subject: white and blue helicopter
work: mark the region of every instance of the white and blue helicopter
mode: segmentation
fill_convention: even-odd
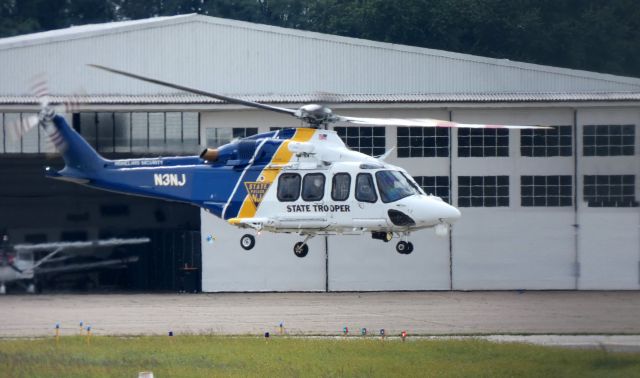
[[[240,238],[241,248],[251,250],[256,242],[254,235],[262,231],[300,234],[304,239],[293,247],[296,257],[307,256],[309,239],[317,235],[370,233],[373,238],[387,243],[394,237],[400,238],[395,247],[401,255],[413,252],[413,245],[408,239],[412,232],[433,227],[438,235],[447,236],[450,226],[462,216],[459,210],[435,196],[426,194],[405,170],[384,161],[389,152],[376,158],[349,149],[334,131],[326,127],[337,122],[360,125],[461,128],[547,128],[542,126],[521,126],[466,124],[428,119],[363,118],[337,115],[324,105],[309,104],[293,109],[253,102],[178,85],[98,65],[89,66],[136,79],[232,103],[290,115],[307,123],[310,127],[282,129],[237,140],[215,149],[207,148],[198,156],[109,160],[102,157],[44,100],[39,115],[28,121],[30,126],[40,125],[48,134],[63,158],[65,165],[61,171],[46,167],[48,177],[110,191],[189,203],[200,207],[238,227],[253,230]]]

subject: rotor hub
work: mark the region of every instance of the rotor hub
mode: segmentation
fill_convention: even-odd
[[[39,111],[38,117],[40,122],[48,122],[52,121],[55,116],[55,110],[51,107],[47,106],[43,108]]]
[[[295,116],[314,126],[317,126],[331,122],[333,122],[335,117],[331,109],[323,105],[315,104],[308,104],[302,106],[295,111]]]

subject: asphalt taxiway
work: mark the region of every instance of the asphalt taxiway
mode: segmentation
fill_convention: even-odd
[[[62,335],[79,333],[79,321],[91,326],[93,334],[112,335],[142,335],[174,333],[249,334],[278,333],[281,321],[288,335],[339,335],[346,326],[356,335],[364,328],[375,333],[384,328],[388,336],[405,330],[411,335],[489,335],[493,334],[584,335],[640,335],[640,292],[601,292],[551,291],[547,292],[393,292],[371,293],[231,293],[209,294],[114,294],[92,295],[9,295],[0,297],[0,337],[32,337],[53,335],[55,324],[60,323]]]

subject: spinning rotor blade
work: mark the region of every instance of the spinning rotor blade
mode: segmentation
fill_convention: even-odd
[[[354,117],[338,116],[339,121],[362,125],[385,126],[432,127],[455,128],[488,128],[495,129],[499,128],[508,129],[552,129],[552,127],[544,126],[522,125],[497,125],[475,124],[468,124],[432,119],[406,119],[384,118],[366,118]]]
[[[89,64],[89,66],[106,71],[143,81],[213,98],[227,102],[291,115],[306,122],[315,127],[337,122],[345,122],[362,125],[397,126],[435,127],[458,128],[495,128],[518,129],[549,129],[552,127],[538,126],[498,125],[467,124],[429,119],[362,118],[358,117],[341,116],[333,113],[331,109],[325,105],[311,104],[304,105],[297,109],[291,109],[268,105],[195,89],[135,74],[95,64]],[[320,102],[339,102],[338,96],[327,93],[321,93],[322,97],[326,100]]]
[[[8,133],[12,140],[15,141],[19,140],[22,136],[32,129],[40,123],[39,117],[35,115],[33,115],[26,117],[20,117],[14,122],[8,123],[7,126]]]
[[[41,126],[44,130],[50,141],[58,152],[64,152],[67,146],[63,139],[54,126],[52,121],[57,113],[74,113],[79,110],[80,98],[75,96],[65,97],[63,102],[54,104],[51,103],[51,98],[48,87],[47,79],[45,74],[37,74],[32,80],[31,92],[37,99],[40,106],[40,110],[37,115],[33,115],[28,117],[21,117],[14,122],[7,125],[8,134],[15,140],[19,140],[24,135],[36,126]]]
[[[295,116],[295,110],[291,109],[273,106],[226,96],[183,86],[143,76],[95,64],[87,64],[90,66],[99,69],[139,80],[164,86],[200,95],[217,99],[230,103],[236,104],[272,111],[291,115]]]
[[[45,73],[40,73],[32,78],[31,83],[32,81],[31,92],[38,100],[42,109],[48,107],[50,100],[47,79]]]

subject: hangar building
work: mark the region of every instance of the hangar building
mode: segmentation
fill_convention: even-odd
[[[0,40],[0,164],[2,171],[1,219],[18,239],[56,238],[65,232],[126,233],[136,228],[158,233],[172,229],[178,241],[156,243],[149,254],[163,257],[152,264],[201,268],[202,291],[290,291],[550,289],[640,289],[640,212],[638,207],[640,119],[640,79],[538,65],[301,31],[196,15],[185,15],[75,27]],[[51,147],[37,130],[26,134],[16,141],[8,137],[10,121],[35,111],[37,100],[30,92],[35,78],[47,75],[49,91],[58,102],[73,95],[78,103],[69,116],[77,130],[106,156],[155,156],[163,154],[196,154],[204,146],[214,147],[235,138],[276,128],[300,126],[294,118],[243,108],[90,69],[86,63],[96,63],[206,90],[291,107],[332,97],[334,113],[357,116],[431,118],[478,123],[556,125],[549,131],[458,130],[338,125],[334,127],[351,148],[376,156],[395,146],[388,161],[407,169],[425,189],[460,208],[463,215],[448,238],[437,238],[431,230],[412,234],[415,251],[409,255],[396,254],[393,244],[372,240],[369,235],[318,237],[312,240],[307,258],[295,258],[291,248],[299,236],[262,234],[252,252],[242,251],[238,240],[244,232],[191,207],[87,190],[64,183],[51,183],[39,178],[38,168],[49,163]],[[179,245],[186,235],[197,235],[197,247],[186,252]],[[157,252],[169,244],[179,246],[166,253]]]

